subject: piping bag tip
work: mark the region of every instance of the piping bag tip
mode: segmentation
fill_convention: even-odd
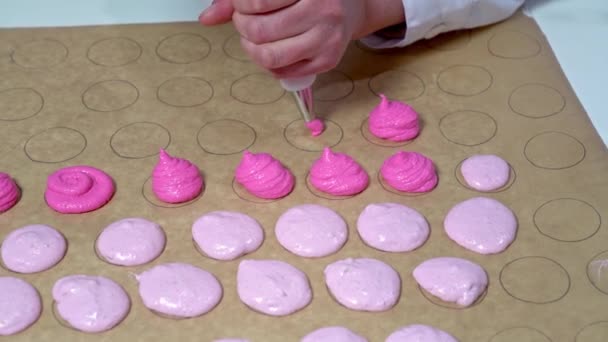
[[[292,93],[296,101],[298,108],[307,127],[313,136],[318,136],[323,132],[325,128],[323,123],[320,119],[316,118],[313,109],[312,85],[316,79],[316,75],[304,76],[306,77],[283,79],[280,80],[281,86],[286,90]]]

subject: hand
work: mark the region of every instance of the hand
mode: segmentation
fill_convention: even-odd
[[[361,37],[384,27],[403,21],[404,14],[401,0],[218,0],[200,16],[200,22],[206,25],[213,25],[226,22],[232,19],[237,30],[241,35],[241,43],[244,49],[256,63],[272,72],[276,77],[285,78],[298,77],[321,73],[333,69],[340,61],[350,41]]]

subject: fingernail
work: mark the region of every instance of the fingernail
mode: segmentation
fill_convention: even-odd
[[[210,11],[213,7],[216,4],[217,0],[213,0],[209,6],[199,15],[199,22],[207,13],[211,12]]]

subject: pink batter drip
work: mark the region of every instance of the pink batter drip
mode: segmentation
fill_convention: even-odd
[[[437,174],[433,162],[428,158],[423,155],[416,152],[407,152],[401,151],[388,158],[383,164],[381,170],[381,174],[384,180],[391,186],[397,190],[402,192],[419,193],[429,192],[435,188],[438,182]]]
[[[330,148],[326,147],[323,152],[321,157],[315,161],[310,171],[309,179],[311,184],[320,191],[337,196],[348,196],[357,194],[365,190],[369,183],[369,177],[365,170],[352,158],[345,154],[332,152]]]
[[[414,109],[408,105],[401,102],[388,100],[384,95],[380,95],[381,102],[370,114],[368,125],[370,132],[376,137],[396,142],[400,142],[413,139],[418,135],[420,130],[418,116]]]
[[[293,174],[277,160],[268,153],[261,153],[255,154],[248,151],[245,151],[242,159],[236,170],[235,177],[237,182],[244,186],[250,193],[257,197],[264,199],[276,199],[284,197],[290,193],[294,188],[295,182]]]
[[[8,174],[0,172],[0,213],[7,211],[11,208],[18,202],[20,195],[19,189],[14,181]]]
[[[323,121],[317,118],[307,123],[306,124],[307,128],[311,131],[311,135],[314,136],[319,136],[325,130],[325,126],[323,122]]]
[[[198,167],[187,160],[170,156],[164,149],[161,149],[158,162],[153,171],[152,178],[152,188],[154,193],[159,200],[168,203],[182,203],[193,199],[201,193],[204,183]]]
[[[115,190],[113,182],[109,175],[98,169],[88,166],[73,166],[57,170],[48,177],[47,182],[47,188],[45,192],[45,198],[48,206],[58,212],[70,214],[77,213],[83,213],[93,211],[101,207],[107,203],[113,195]]]

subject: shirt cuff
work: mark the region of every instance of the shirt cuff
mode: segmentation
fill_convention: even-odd
[[[440,6],[437,0],[427,0],[423,1],[417,0],[403,0],[407,29],[404,37],[387,39],[385,36],[375,33],[361,39],[362,43],[372,48],[383,49],[388,48],[403,47],[425,38],[431,38],[442,32],[446,29],[442,23],[442,11],[437,10]]]

